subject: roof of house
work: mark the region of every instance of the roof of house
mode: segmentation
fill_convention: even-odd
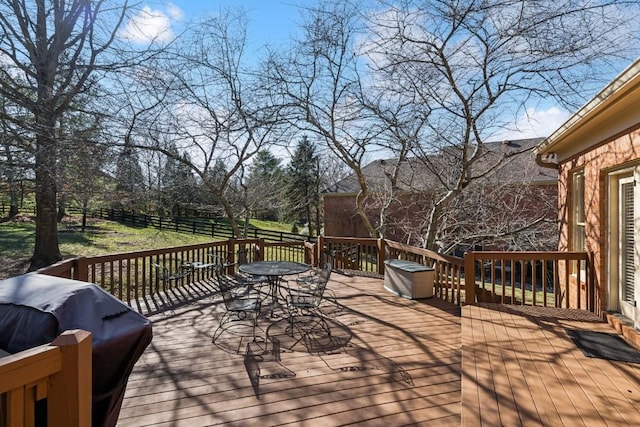
[[[516,140],[487,143],[483,144],[483,153],[480,159],[475,162],[471,171],[473,177],[484,173],[493,168],[498,161],[500,165],[487,174],[486,179],[490,182],[513,183],[534,183],[538,184],[555,183],[557,179],[557,171],[537,165],[533,154],[531,150],[541,142],[542,138]],[[439,185],[439,177],[447,177],[445,171],[449,168],[456,168],[458,150],[452,149],[447,152],[429,156],[425,159],[413,157],[402,162],[396,185],[398,191],[424,191]],[[366,165],[362,170],[371,191],[378,191],[390,185],[389,177],[392,173],[394,168],[398,165],[399,158],[376,160]],[[325,193],[342,194],[350,194],[357,193],[360,189],[356,174],[351,174],[326,190]],[[440,173],[436,173],[428,166],[443,168]]]
[[[640,57],[627,68],[555,131],[533,150],[538,155],[555,155],[559,163],[565,160],[633,127],[640,123]]]

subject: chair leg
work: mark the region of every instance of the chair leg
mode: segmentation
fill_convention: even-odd
[[[227,313],[224,313],[220,320],[219,324],[217,328],[214,332],[212,339],[212,343],[216,343],[215,342],[222,334],[224,330],[223,327],[227,322],[230,316],[230,312],[225,312]]]
[[[257,322],[258,314],[257,312],[253,314],[253,321],[252,330],[253,342],[255,342],[257,341],[256,336]]]
[[[328,314],[340,312],[342,310],[342,306],[337,302],[337,298],[335,294],[332,290],[326,289],[323,298],[323,300],[325,300],[332,304],[335,308],[335,310]],[[318,311],[319,311],[324,315],[326,315],[320,308],[321,303],[318,307]]]
[[[290,336],[293,337],[294,335],[294,328],[295,330],[294,322],[295,318],[299,313],[299,309],[296,307],[289,307],[288,312],[288,320],[289,324]]]

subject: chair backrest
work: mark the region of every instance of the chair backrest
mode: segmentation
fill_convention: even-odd
[[[320,256],[320,261],[330,265],[333,266],[335,257],[336,255],[336,250],[325,249],[321,251]]]
[[[169,272],[168,268],[162,265],[156,263],[152,263],[152,264],[156,269],[157,274],[156,272],[158,278],[165,280],[169,279]]]
[[[319,281],[323,281],[327,282],[329,280],[332,270],[332,264],[330,263],[326,263],[322,269],[319,274]]]
[[[223,272],[223,265],[217,264],[214,268],[214,273],[216,277],[218,286],[222,295],[225,306],[229,309],[229,306],[233,301],[235,299],[231,289],[232,287],[229,279]]]
[[[312,289],[312,295],[319,303],[322,298],[324,293],[332,271],[332,264],[327,263],[321,271],[320,271],[316,285]]]

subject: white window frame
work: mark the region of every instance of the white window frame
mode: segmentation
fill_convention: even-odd
[[[584,170],[582,169],[572,173],[572,191],[571,195],[572,205],[572,220],[570,248],[571,251],[581,252],[586,250],[585,243],[586,230],[585,229],[585,198],[584,192],[585,188],[584,183]]]

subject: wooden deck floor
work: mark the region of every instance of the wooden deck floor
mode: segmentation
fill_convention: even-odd
[[[286,320],[260,321],[258,331],[262,337],[278,336],[284,349],[280,364],[264,361],[261,366],[263,377],[255,390],[244,366],[245,341],[240,338],[243,329],[231,330],[215,345],[210,342],[224,308],[219,297],[206,282],[195,292],[199,298],[173,309],[157,305],[157,313],[149,316],[154,324],[154,339],[135,367],[129,380],[118,425],[125,426],[295,425],[365,425],[370,426],[425,425],[437,422],[439,426],[594,425],[632,425],[640,419],[640,365],[589,359],[584,357],[562,330],[566,327],[613,331],[609,326],[588,315],[549,311],[500,310],[493,306],[459,308],[436,299],[411,301],[384,292],[381,279],[334,274],[328,286],[336,292],[343,308],[329,325],[333,342],[295,340],[285,333]],[[316,346],[330,345],[333,351],[313,352]],[[254,347],[265,347],[262,341]]]
[[[615,333],[614,329],[594,315],[583,311],[551,308],[487,304],[479,306],[467,306],[463,307],[462,336],[463,350],[462,379],[463,426],[640,426],[640,364],[636,364],[588,357],[579,350],[567,334],[567,329],[575,329],[609,333]]]

